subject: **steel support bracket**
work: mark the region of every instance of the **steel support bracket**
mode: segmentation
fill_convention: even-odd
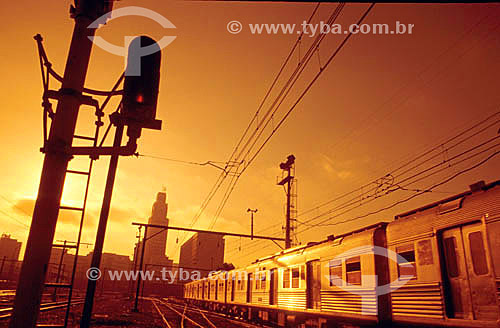
[[[97,100],[92,98],[92,97],[84,95],[73,90],[67,89],[62,89],[58,91],[52,90],[48,90],[44,92],[43,98],[54,99],[60,101],[61,97],[66,96],[73,96],[77,98],[82,105],[87,105],[92,107],[99,108],[99,104]]]
[[[137,144],[135,141],[131,142],[130,139],[126,146],[110,147],[67,147],[67,153],[73,156],[76,155],[84,155],[97,157],[102,156],[109,156],[113,155],[126,156],[130,156],[134,155],[137,149]]]

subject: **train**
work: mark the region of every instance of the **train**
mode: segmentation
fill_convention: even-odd
[[[290,248],[257,260],[248,266],[225,272],[215,272],[205,278],[184,284],[184,298],[188,303],[217,312],[274,327],[465,327],[500,327],[500,180],[487,184],[482,181],[474,184],[465,192],[396,216],[393,220],[380,222],[348,233],[328,236],[326,240]]]

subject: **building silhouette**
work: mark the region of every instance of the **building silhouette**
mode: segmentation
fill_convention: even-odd
[[[20,267],[21,262],[19,260],[20,251],[22,243],[14,239],[10,238],[10,235],[2,234],[0,241],[0,281],[12,281],[17,279],[18,274]]]
[[[0,239],[0,260],[4,259],[10,261],[17,261],[19,258],[20,251],[22,243],[18,241],[15,239],[10,238],[10,235],[4,234],[3,233]]]
[[[223,267],[224,259],[224,250],[225,242],[223,238],[224,236],[206,233],[197,233],[181,246],[180,254],[179,267],[182,268],[192,269],[196,269],[200,271],[202,277],[207,276],[209,271],[217,270]]]
[[[148,227],[146,238],[146,246],[144,252],[144,257],[143,261],[144,265],[143,270],[146,267],[156,267],[156,270],[162,270],[157,267],[172,267],[173,263],[166,255],[166,249],[168,230],[159,228]],[[166,202],[166,192],[159,192],[152,207],[152,213],[148,220],[148,224],[168,226],[169,220],[167,217],[168,205]],[[139,242],[134,251],[134,256],[136,264],[138,265],[140,260],[142,248],[142,242]]]

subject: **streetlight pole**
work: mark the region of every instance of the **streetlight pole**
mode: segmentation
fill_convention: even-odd
[[[254,213],[255,213],[259,210],[257,209],[251,210],[253,209],[248,208],[247,211],[251,213],[251,240],[253,240],[253,238],[254,232],[253,234],[254,228]]]

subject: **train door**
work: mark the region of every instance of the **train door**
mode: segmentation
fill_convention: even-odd
[[[314,260],[306,263],[306,284],[307,304],[307,308],[312,309],[319,309],[320,307],[321,278],[320,265],[319,260]]]
[[[248,273],[247,284],[247,303],[251,303],[252,297],[252,289],[253,275],[252,273]]]
[[[442,250],[444,261],[445,294],[448,302],[447,311],[448,317],[473,320],[496,320],[498,316],[498,309],[496,304],[495,285],[491,275],[491,265],[489,264],[486,245],[481,227],[481,223],[476,223],[445,230],[442,234]]]
[[[274,268],[270,270],[270,275],[269,302],[270,305],[275,305],[277,302],[277,298],[278,284],[277,277],[278,277],[276,268]]]

